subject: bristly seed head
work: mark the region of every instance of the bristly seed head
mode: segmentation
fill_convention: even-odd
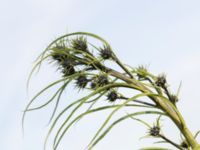
[[[63,68],[62,72],[64,77],[66,77],[75,73],[76,72],[74,68],[75,67],[69,67],[71,68],[66,69],[68,68]]]
[[[90,85],[91,89],[95,89],[97,87],[97,83],[94,81],[92,81]]]
[[[147,76],[148,72],[147,67],[146,67],[142,65],[140,66],[136,69],[137,73],[138,79],[145,79]]]
[[[118,95],[117,92],[113,91],[112,91],[107,95],[107,99],[111,102],[113,102],[117,100],[118,99]]]
[[[67,69],[75,66],[76,65],[76,61],[73,59],[68,57],[68,58],[65,59],[62,63],[62,67]]]
[[[88,82],[89,82],[89,81],[85,75],[83,75],[79,76],[76,80],[76,83],[77,87],[81,88],[82,89],[86,87]]]
[[[64,77],[74,74],[76,72],[74,67],[76,67],[74,66],[78,63],[73,59],[68,56],[68,55],[60,53],[54,51],[51,53],[51,57],[55,60],[58,61],[59,65],[59,69],[61,69]]]
[[[62,54],[53,52],[52,54],[52,58],[55,60],[59,62],[63,61],[64,58],[65,60],[65,56]]]
[[[157,82],[156,80],[155,84],[160,87],[165,88],[167,81],[166,82],[166,77],[163,73],[161,76],[160,74],[157,78]]]
[[[109,82],[109,81],[106,75],[99,75],[95,77],[91,80],[90,88],[91,86],[91,89],[95,89],[95,88],[104,86],[108,84]]]
[[[107,76],[103,75],[100,75],[97,79],[97,83],[99,87],[100,85],[100,87],[108,84],[109,82]]]
[[[107,60],[105,59],[112,59],[113,58],[113,54],[109,46],[105,45],[104,44],[103,48],[100,48],[100,55],[103,59]]]
[[[74,59],[70,58],[65,58],[61,64],[63,68],[63,71],[62,71],[65,77],[69,75],[71,75],[75,73],[76,72],[74,66],[75,68],[76,63]]]
[[[71,44],[72,48],[83,51],[87,52],[88,50],[87,41],[85,37],[81,36],[80,37],[76,37],[78,38],[72,40]]]
[[[160,132],[160,127],[156,126],[153,126],[149,131],[149,133],[150,135],[155,137],[158,136],[159,136]]]

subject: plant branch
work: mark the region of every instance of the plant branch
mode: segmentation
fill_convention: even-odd
[[[161,110],[168,114],[168,115],[176,125],[183,134],[188,142],[192,148],[198,147],[199,149],[194,149],[196,150],[200,150],[200,148],[199,145],[190,131],[187,127],[182,116],[177,109],[170,101],[168,103],[165,99],[164,101],[164,96],[163,98],[159,98],[154,96],[149,96],[149,98],[153,100]],[[132,84],[139,88],[134,88],[142,92],[147,93],[153,93],[149,89],[140,83],[138,82],[134,79],[132,79],[119,72],[109,68],[105,68],[104,72],[105,71],[112,76],[116,77],[130,84]]]
[[[115,59],[117,59],[116,62],[126,73],[131,77],[129,78],[134,78],[130,71],[122,64],[118,58]]]
[[[146,105],[156,108],[156,105],[146,102],[139,100],[135,100],[132,102],[134,102]],[[118,98],[126,100],[130,99],[122,96]]]
[[[174,146],[180,150],[184,150],[181,146],[176,143],[172,141],[168,138],[161,134],[158,135],[158,136],[167,142]]]
[[[152,80],[148,77],[148,71],[143,72],[140,70],[142,77],[146,77],[152,86],[150,87],[142,81],[135,79],[133,74],[118,58],[114,53],[110,47],[110,52],[104,50],[104,58],[103,55],[99,55],[105,59],[113,58],[112,60],[120,66],[125,73],[121,73],[113,69],[107,67],[101,63],[103,59],[96,59],[94,55],[89,51],[86,38],[82,37],[77,37],[77,39],[72,40],[71,45],[67,45],[71,49],[65,49],[65,44],[63,44],[61,48],[62,49],[64,45],[64,50],[56,49],[54,46],[63,41],[70,36],[80,35],[89,36],[100,41],[105,45],[109,46],[108,42],[102,38],[96,35],[91,33],[81,32],[77,32],[65,35],[58,38],[51,43],[39,57],[37,60],[41,59],[34,68],[33,72],[37,66],[40,67],[45,57],[46,52],[51,49],[54,53],[50,54],[59,64],[65,77],[77,73],[78,75],[71,79],[77,80],[78,86],[83,85],[82,88],[86,87],[88,82],[96,84],[97,85],[90,88],[94,91],[93,95],[82,100],[79,104],[71,113],[66,121],[67,122],[76,110],[84,104],[90,97],[103,90],[111,88],[124,87],[133,89],[141,92],[140,96],[144,96],[149,98],[154,104],[138,100],[136,95],[134,102],[146,105],[146,107],[150,106],[161,110],[171,119],[181,132],[185,138],[188,144],[195,150],[200,150],[200,146],[191,132],[188,128],[181,114],[178,109],[173,102],[173,95],[168,91],[167,86],[163,86],[163,80],[161,80],[161,85],[157,84],[155,80],[158,77],[152,78]],[[101,129],[103,128],[115,112],[133,100],[129,99],[123,98],[127,100],[119,107],[114,110],[102,126]],[[159,134],[159,137],[181,150],[184,150],[181,146],[175,143],[163,135]],[[85,76],[77,79],[83,71],[97,71],[98,73],[95,72],[93,78]],[[114,77],[123,81],[123,83],[117,83],[108,85],[109,83],[108,75]],[[32,103],[45,89],[38,94],[31,101],[27,106],[25,113],[29,107]],[[79,66],[81,65],[85,67],[85,68],[79,72]],[[105,76],[98,76],[99,72],[107,75]],[[166,83],[166,79],[164,77],[164,83]],[[99,130],[96,135],[98,135],[101,130]],[[111,52],[113,53],[113,57],[111,57]],[[94,89],[99,86],[99,89]],[[65,50],[69,51],[70,52],[65,52]],[[79,57],[80,54],[83,57]],[[137,74],[139,78],[140,74]],[[104,85],[106,87],[100,87]],[[97,78],[102,77],[104,78]]]

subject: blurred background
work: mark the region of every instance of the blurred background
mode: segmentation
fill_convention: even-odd
[[[178,106],[183,114],[189,127],[194,133],[200,129],[200,121],[198,118],[200,103],[199,87],[200,81],[200,1],[174,0],[161,1],[151,0],[125,0],[121,1],[117,0],[103,0],[99,1],[95,0],[35,0],[0,0],[0,29],[1,53],[0,66],[1,70],[0,87],[1,94],[0,105],[0,149],[5,150],[42,150],[45,136],[48,130],[47,123],[51,109],[46,109],[34,112],[28,114],[25,121],[25,132],[24,136],[22,135],[21,124],[22,112],[28,102],[33,95],[52,81],[58,78],[55,67],[44,65],[40,73],[34,76],[30,86],[29,92],[26,91],[26,82],[34,60],[45,48],[54,39],[59,36],[70,32],[83,31],[95,33],[105,38],[112,46],[116,53],[123,62],[134,67],[141,65],[147,65],[150,71],[155,74],[166,73],[172,90],[176,91],[182,80],[182,86],[180,96],[180,101]],[[131,120],[127,120],[117,126],[107,135],[105,139],[96,146],[93,150],[136,150],[142,147],[151,146],[154,140],[144,139],[140,140],[138,139],[146,134],[146,128]],[[92,115],[76,124],[65,138],[60,146],[60,150],[83,150],[90,140],[92,136],[105,118],[105,113],[98,115]],[[168,120],[164,120],[163,125],[166,129],[167,135],[179,143],[179,134],[174,126]],[[72,92],[74,88],[70,87],[70,92],[66,91],[66,96],[71,101],[75,100],[76,92]],[[51,142],[49,142],[49,149],[51,149]],[[150,121],[154,121],[153,117]]]

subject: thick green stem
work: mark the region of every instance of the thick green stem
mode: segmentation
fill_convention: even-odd
[[[183,134],[187,141],[191,146],[194,150],[200,150],[200,145],[199,145],[190,131],[185,124],[184,127],[182,130],[180,129],[182,133]]]
[[[196,150],[200,150],[200,149],[199,145],[195,139],[193,135],[186,125],[185,123],[181,122],[182,125],[179,124],[181,123],[176,123],[174,120],[174,122],[184,136],[187,141],[191,147]],[[198,149],[195,149],[195,148],[199,147]],[[172,119],[173,121],[173,118]]]
[[[183,135],[191,147],[195,150],[200,150],[200,146],[189,129],[188,128],[182,116],[175,106],[173,106],[173,104],[169,102],[169,103],[163,99],[157,98],[153,98],[153,99],[157,104],[160,108],[162,110],[166,112],[171,119],[179,129],[180,131]]]
[[[192,148],[196,150],[200,150],[200,147],[198,143],[195,139],[193,135],[189,129],[188,128],[182,116],[177,109],[178,108],[172,107],[174,106],[167,103],[164,103],[166,102],[161,100],[159,101],[158,102],[162,110],[164,110],[176,125],[184,136],[187,141]]]

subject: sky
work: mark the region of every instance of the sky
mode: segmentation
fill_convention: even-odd
[[[175,91],[182,81],[180,97],[180,101],[178,105],[189,127],[193,133],[200,129],[200,122],[198,118],[200,102],[199,88],[200,82],[200,24],[200,1],[174,0],[161,1],[155,0],[103,0],[99,1],[95,0],[20,0],[16,1],[12,0],[0,0],[0,14],[1,26],[0,30],[1,52],[0,66],[1,70],[0,87],[1,94],[0,107],[0,148],[3,150],[42,150],[45,136],[48,130],[47,124],[50,112],[49,109],[33,112],[27,115],[25,126],[25,132],[24,136],[22,135],[21,124],[22,112],[25,106],[33,95],[51,81],[54,81],[59,76],[55,72],[55,68],[47,66],[43,67],[42,71],[33,78],[28,95],[26,89],[26,82],[34,60],[45,48],[55,38],[67,33],[79,31],[91,32],[99,35],[105,38],[112,46],[115,52],[123,62],[134,67],[141,65],[147,65],[154,74],[166,73],[171,89]],[[93,149],[96,150],[130,150],[136,150],[142,147],[152,145],[152,140],[146,139],[138,140],[146,133],[145,128],[132,121],[126,121],[112,130],[108,136]],[[73,127],[60,146],[60,150],[83,150],[100,124],[104,119],[105,114],[93,117],[89,117]],[[177,137],[176,129],[168,120],[164,120],[169,135],[173,137]],[[72,98],[76,94],[72,92],[66,93],[67,97]]]

